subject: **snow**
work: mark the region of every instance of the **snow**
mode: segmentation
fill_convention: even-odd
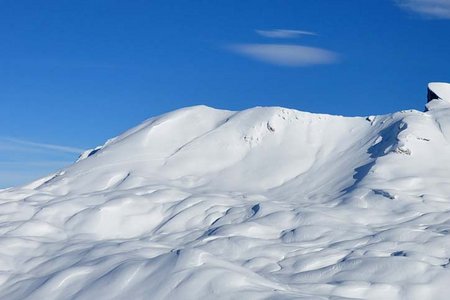
[[[450,259],[450,103],[433,99],[426,112],[410,110],[381,116],[349,117],[313,114],[277,107],[258,107],[239,112],[219,110],[203,106],[190,107],[152,118],[101,146],[84,153],[76,163],[60,172],[26,185],[0,191],[0,299],[327,299],[446,299],[450,272],[448,268]]]
[[[450,85],[449,83],[437,82],[432,82],[434,83],[429,83],[428,87],[434,94],[438,96],[441,100],[450,101]]]

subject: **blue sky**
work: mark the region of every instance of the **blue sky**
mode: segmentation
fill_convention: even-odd
[[[450,81],[450,0],[218,0],[212,1],[126,0],[0,0],[0,187],[23,183],[53,171],[76,159],[80,150],[93,147],[150,117],[185,106],[204,104],[218,108],[239,110],[255,106],[275,105],[315,112],[348,115],[382,114],[409,108],[421,110],[425,105],[426,83],[430,81]]]

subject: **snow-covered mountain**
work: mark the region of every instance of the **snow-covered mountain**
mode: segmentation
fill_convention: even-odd
[[[203,106],[185,108],[151,119],[111,140],[101,147],[85,152],[76,163],[58,173],[25,186],[0,191],[0,299],[325,299],[330,297],[346,299],[447,299],[450,272],[450,84],[431,83],[426,113],[410,110],[381,116],[347,117],[314,114],[276,107],[251,109],[239,112],[219,110]]]

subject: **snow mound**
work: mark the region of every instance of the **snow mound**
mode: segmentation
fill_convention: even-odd
[[[56,174],[24,186],[0,191],[0,299],[322,299],[331,297],[346,299],[446,299],[449,279],[450,243],[450,104],[436,99],[430,102],[428,112],[409,110],[386,115],[354,118],[307,113],[278,107],[258,107],[239,112],[219,110],[203,106],[189,107],[150,119],[99,147],[84,153],[76,163]]]

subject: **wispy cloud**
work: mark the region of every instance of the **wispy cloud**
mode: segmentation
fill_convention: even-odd
[[[260,35],[264,37],[273,38],[287,39],[292,38],[296,38],[305,35],[317,35],[316,33],[312,32],[299,30],[279,29],[274,29],[272,30],[256,30],[256,32]]]
[[[76,159],[83,151],[83,149],[62,145],[58,145],[47,143],[42,143],[8,137],[0,137],[0,189],[6,187],[23,184],[54,172],[68,165]]]
[[[267,63],[281,66],[298,67],[323,64],[330,64],[338,61],[338,55],[334,52],[319,48],[298,45],[280,44],[237,44],[229,46],[229,49],[234,52],[248,57],[257,60]]]
[[[398,6],[404,9],[415,12],[428,17],[446,19],[450,19],[450,0],[395,0]]]
[[[79,154],[85,150],[79,148],[59,145],[44,143],[40,143],[13,138],[5,137],[0,137],[0,150],[14,150],[27,152],[28,151],[32,152],[35,151],[43,150],[57,152],[70,153],[75,154]]]
[[[0,168],[5,169],[9,168],[13,168],[17,170],[25,169],[29,169],[31,167],[39,167],[54,168],[58,168],[65,165],[69,165],[74,162],[72,161],[62,161],[58,160],[52,161],[53,160],[46,161],[48,160],[45,160],[41,161],[27,161],[23,162],[11,161],[0,161]]]

